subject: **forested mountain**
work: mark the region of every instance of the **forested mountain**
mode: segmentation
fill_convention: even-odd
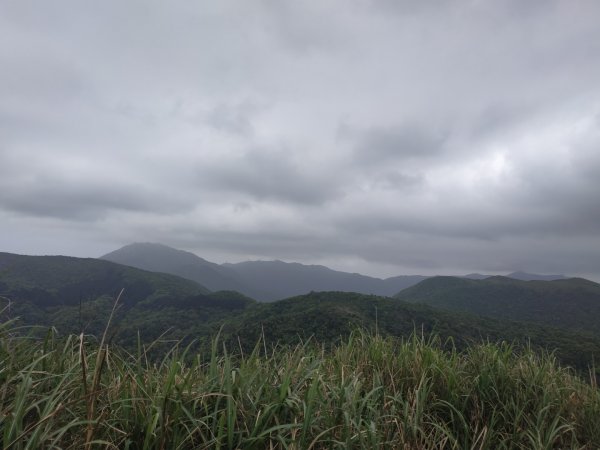
[[[495,318],[533,322],[576,330],[586,331],[600,335],[600,285],[591,281],[579,278],[561,279],[550,281],[523,281],[505,277],[496,276],[485,279],[477,280],[454,277],[433,277],[400,292],[395,297],[402,300],[415,303],[424,303],[435,307],[472,313]]]
[[[525,342],[530,339],[535,346],[556,349],[563,360],[582,367],[600,350],[599,336],[591,337],[598,328],[600,285],[581,279],[525,282],[501,277],[478,280],[450,277],[433,277],[401,292],[397,298],[496,317],[487,319],[463,313],[439,310],[423,305],[415,305],[396,299],[346,292],[316,292],[272,303],[259,303],[235,291],[210,292],[198,283],[176,276],[137,269],[103,260],[54,256],[25,256],[0,253],[0,290],[3,318],[20,316],[22,323],[56,327],[63,333],[69,332],[99,334],[104,328],[117,294],[124,289],[111,334],[115,341],[129,347],[136,346],[138,338],[147,343],[161,337],[168,340],[196,341],[202,349],[220,329],[224,340],[246,347],[254,345],[259,336],[264,336],[269,344],[277,342],[291,343],[314,336],[323,343],[335,341],[357,327],[397,336],[407,336],[414,331],[436,332],[444,339],[451,338],[460,345],[485,339]],[[300,289],[286,270],[298,270],[293,264],[276,263],[247,264],[246,269],[267,264],[274,278],[291,283],[290,289]],[[317,280],[320,273],[328,273],[329,269],[317,266],[302,266],[299,270]],[[531,324],[535,321],[558,327],[569,328],[570,332]],[[349,286],[353,286],[351,274],[336,273]],[[328,278],[315,287],[325,289]],[[268,282],[267,278],[258,278],[257,285]],[[514,320],[530,321],[525,324]],[[252,276],[252,269],[245,276]]]
[[[424,305],[415,305],[396,299],[346,292],[318,292],[270,303],[259,303],[239,293],[231,291],[210,292],[195,282],[171,275],[146,271],[102,260],[52,256],[24,256],[1,253],[0,258],[0,290],[3,318],[19,316],[22,324],[55,326],[61,334],[81,332],[98,335],[104,330],[117,294],[125,289],[111,326],[110,336],[113,341],[134,350],[139,342],[146,345],[160,338],[160,342],[152,344],[154,354],[158,355],[177,341],[193,344],[202,351],[206,351],[211,338],[220,332],[225,343],[249,350],[262,336],[267,346],[277,343],[294,343],[313,337],[323,344],[335,342],[357,328],[363,328],[386,335],[408,336],[415,331],[426,334],[436,333],[443,339],[451,339],[461,347],[486,339],[516,341],[557,351],[563,361],[581,368],[592,361],[592,355],[600,355],[600,339],[584,333],[569,333],[552,328],[501,320],[486,319],[467,314],[440,310]],[[432,282],[461,283],[474,280],[432,278]],[[581,286],[581,280],[550,283],[574,283]]]
[[[310,294],[265,304],[257,304],[226,321],[222,333],[234,346],[238,341],[255,344],[261,336],[269,343],[279,342],[294,343],[313,337],[319,342],[332,342],[348,334],[359,326],[384,335],[409,336],[415,331],[426,336],[434,333],[444,340],[449,339],[460,348],[487,340],[512,342],[557,351],[556,355],[564,362],[583,369],[600,353],[600,338],[587,333],[570,332],[547,326],[480,317],[470,314],[442,310],[419,304],[412,304],[390,298],[343,292],[316,292]]]
[[[112,303],[121,290],[125,291],[120,300],[123,309],[128,310],[141,303],[173,302],[190,297],[209,293],[207,289],[195,282],[171,275],[146,271],[98,259],[57,256],[27,256],[4,253],[0,253],[0,297],[4,316],[20,316],[27,323],[43,325],[68,324],[69,331],[81,331],[73,329],[80,324],[85,325],[88,316],[91,323],[89,331],[98,331],[92,324],[98,322],[99,326],[112,307]]]

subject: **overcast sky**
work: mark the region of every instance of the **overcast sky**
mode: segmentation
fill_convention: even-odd
[[[65,1],[1,0],[0,5],[0,251],[97,257],[133,241],[161,242],[218,262],[265,258],[324,264],[334,268],[380,276],[404,274],[503,273],[514,270],[581,275],[600,280],[600,2],[593,0],[405,1],[401,0]]]

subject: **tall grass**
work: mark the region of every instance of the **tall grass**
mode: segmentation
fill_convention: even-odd
[[[551,356],[505,345],[481,344],[461,353],[443,350],[440,340],[416,335],[403,341],[356,332],[343,343],[327,350],[312,341],[296,347],[267,349],[260,342],[250,354],[227,349],[215,339],[211,356],[190,355],[188,350],[176,347],[160,361],[147,361],[142,344],[134,356],[84,336],[59,339],[51,329],[44,340],[33,340],[13,331],[11,322],[0,325],[0,437],[3,448],[17,449],[88,448],[109,449],[331,449],[429,449],[598,448],[600,444],[600,392],[596,386],[559,367]]]

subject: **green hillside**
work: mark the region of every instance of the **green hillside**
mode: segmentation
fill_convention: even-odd
[[[194,348],[201,351],[209,350],[211,338],[218,333],[228,342],[248,350],[262,337],[265,345],[294,344],[313,337],[323,344],[338,342],[357,328],[365,329],[385,335],[404,337],[414,333],[437,334],[444,340],[451,339],[461,349],[484,340],[517,342],[523,344],[529,342],[536,348],[555,350],[561,361],[581,369],[587,368],[595,355],[600,355],[599,338],[583,333],[560,331],[556,328],[480,317],[403,302],[396,299],[344,292],[325,292],[313,293],[268,304],[259,303],[234,291],[209,292],[197,283],[174,276],[144,271],[101,260],[60,257],[37,257],[0,254],[0,292],[4,306],[2,317],[19,317],[23,324],[54,326],[61,334],[80,333],[98,335],[103,331],[118,293],[124,290],[114,317],[109,336],[112,341],[133,350],[139,344],[152,346],[154,356],[159,356],[175,342],[194,343]],[[432,281],[459,284],[480,282],[449,278]],[[580,281],[564,280],[565,284]]]
[[[4,307],[4,316],[20,317],[26,323],[33,324],[62,326],[64,332],[80,332],[82,327],[85,331],[94,333],[99,331],[105,322],[116,297],[122,289],[123,293],[120,302],[122,311],[119,317],[123,319],[126,312],[144,305],[155,305],[180,301],[191,297],[208,294],[208,290],[197,283],[171,275],[149,272],[97,259],[79,258],[59,256],[28,256],[0,253],[0,301]]]
[[[46,340],[20,339],[9,324],[0,324],[0,447],[13,450],[57,448],[74,449],[276,449],[483,449],[597,449],[600,445],[600,392],[596,386],[557,365],[553,357],[505,345],[474,345],[462,352],[440,347],[440,342],[415,336],[400,340],[358,333],[326,350],[316,343],[272,349],[257,345],[252,353],[240,352],[235,345],[221,355],[214,351],[204,360],[186,357],[175,348],[160,362],[149,361],[143,352],[125,353],[111,345],[100,347],[83,335],[61,339],[50,333]],[[222,348],[219,341],[212,348]]]
[[[585,279],[575,278],[547,281],[522,281],[504,277],[493,277],[482,280],[475,280],[452,277],[433,277],[398,293],[395,297],[401,300],[416,303],[422,303],[449,310],[467,312],[495,318],[539,323],[556,327],[593,333],[600,335],[600,285]]]
[[[547,326],[479,317],[475,315],[442,310],[423,305],[412,304],[389,298],[342,292],[319,292],[267,304],[256,304],[226,321],[221,334],[233,344],[244,343],[254,343],[263,336],[268,346],[277,343],[296,344],[312,337],[321,343],[340,342],[358,328],[370,330],[385,336],[407,337],[416,332],[428,336],[432,334],[438,335],[443,340],[451,340],[459,349],[465,349],[470,345],[484,341],[508,341],[556,352],[556,356],[563,362],[584,370],[600,355],[600,339],[588,333],[573,333]]]

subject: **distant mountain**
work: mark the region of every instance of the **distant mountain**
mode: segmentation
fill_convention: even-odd
[[[427,277],[421,276],[401,276],[389,278],[384,280],[355,273],[336,271],[321,265],[305,265],[297,263],[288,263],[280,261],[251,261],[234,264],[224,264],[224,266],[234,271],[245,284],[250,287],[250,296],[267,300],[275,300],[304,294],[314,291],[340,291],[387,296],[391,296],[399,290],[414,285]]]
[[[518,271],[517,272],[513,272],[507,275],[507,277],[524,281],[547,281],[562,280],[568,278],[563,275],[545,275],[535,274]]]
[[[386,296],[391,296],[428,278],[420,275],[408,276],[399,276],[383,279],[352,273],[337,271],[321,265],[309,265],[279,261],[250,261],[235,263],[217,264],[206,260],[192,253],[156,243],[134,243],[102,256],[102,259],[146,270],[173,274],[199,283],[213,291],[222,290],[237,291],[260,301],[272,301],[308,293],[312,291],[339,291]],[[564,278],[560,275],[542,275],[514,272],[509,277],[526,280],[546,280]],[[475,273],[463,276],[469,279],[486,279],[492,276]]]
[[[461,278],[474,279],[480,280],[481,279],[485,279],[490,277],[494,275],[486,275],[478,273],[471,273],[461,277]]]
[[[506,277],[520,280],[525,281],[550,281],[562,279],[566,279],[567,277],[563,275],[543,275],[523,272],[517,271],[506,275]],[[486,279],[497,275],[486,275],[478,273],[471,273],[466,275],[462,276],[462,278],[473,279],[477,280]]]
[[[342,291],[389,296],[426,278],[422,276],[400,276],[382,279],[351,273],[336,271],[320,265],[307,265],[277,261],[251,261],[232,264],[215,264],[199,257],[192,253],[175,249],[161,244],[147,243],[136,243],[124,247],[101,257],[103,259],[143,269],[173,274],[195,281],[212,290],[234,290],[261,301],[271,301],[316,291]]]
[[[591,281],[578,278],[562,279],[550,281],[523,281],[505,277],[496,276],[481,280],[476,280],[454,277],[433,277],[400,292],[395,297],[402,300],[415,303],[424,303],[432,306],[449,310],[467,312],[495,318],[531,322],[600,334],[600,285]]]
[[[218,264],[210,262],[192,253],[172,248],[165,245],[154,243],[134,243],[102,256],[101,259],[150,271],[167,273],[179,276],[199,283],[213,291],[222,290],[234,290],[248,293],[248,288],[238,278],[235,272]]]

